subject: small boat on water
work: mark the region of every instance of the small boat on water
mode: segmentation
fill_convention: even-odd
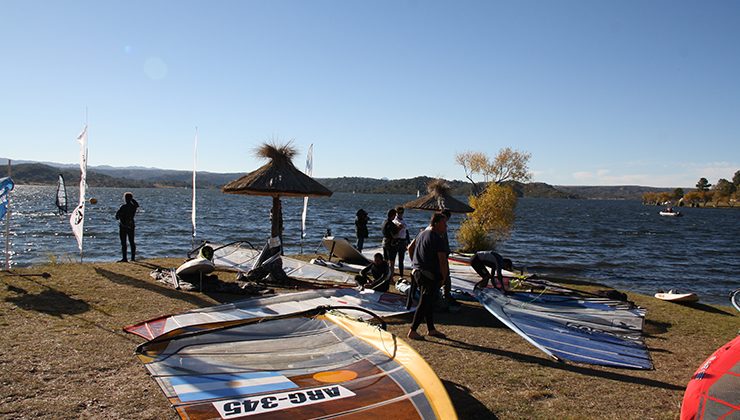
[[[660,291],[655,294],[655,297],[662,300],[667,301],[679,303],[689,303],[696,302],[700,299],[696,293],[682,293],[673,289],[666,292]]]
[[[679,211],[677,211],[670,207],[667,207],[659,212],[660,215],[663,216],[679,217],[683,214]]]

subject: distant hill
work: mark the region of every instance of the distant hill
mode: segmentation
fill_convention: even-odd
[[[119,168],[107,166],[90,166],[88,170],[88,185],[95,187],[149,188],[158,187],[191,187],[192,172],[138,167]],[[580,199],[625,199],[640,200],[644,192],[672,191],[672,188],[660,188],[640,186],[555,186],[538,182],[524,184],[517,182],[509,182],[518,197]],[[414,178],[393,180],[358,177],[316,178],[319,182],[334,192],[413,194],[417,193],[426,194],[426,185],[433,179],[424,175]],[[13,178],[17,184],[36,184],[55,185],[59,172],[65,177],[68,185],[79,184],[80,173],[77,165],[46,163],[19,163],[29,161],[14,161],[13,170]],[[245,173],[222,173],[198,172],[196,180],[199,188],[219,188]],[[468,181],[449,180],[452,194],[459,196],[470,195],[472,187]],[[7,159],[0,159],[0,164]]]

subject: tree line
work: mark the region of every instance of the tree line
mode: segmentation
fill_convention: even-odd
[[[731,181],[721,177],[713,186],[705,177],[700,178],[696,185],[696,189],[686,193],[682,188],[677,188],[673,191],[657,192],[647,192],[642,195],[642,203],[648,205],[663,205],[667,204],[692,207],[705,206],[710,202],[716,207],[723,203],[730,207],[734,207],[737,202],[740,185],[740,170],[735,172]]]

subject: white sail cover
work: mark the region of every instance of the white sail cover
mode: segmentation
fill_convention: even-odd
[[[80,143],[80,167],[81,173],[79,199],[79,203],[70,216],[70,223],[74,235],[77,241],[79,250],[82,251],[83,231],[84,222],[86,186],[87,152],[87,137],[88,135],[87,130],[87,124],[76,140]]]

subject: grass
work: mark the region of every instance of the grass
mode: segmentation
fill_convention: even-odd
[[[149,275],[152,269],[175,267],[183,261],[178,259],[156,259],[133,263],[50,264],[0,273],[0,326],[3,338],[0,347],[0,378],[2,390],[0,418],[178,418],[156,385],[132,353],[142,339],[122,332],[121,327],[154,317],[243,298],[237,295],[177,291],[155,282]],[[740,327],[740,316],[730,307],[697,304],[693,306],[678,305],[631,293],[630,298],[648,310],[645,332],[656,370],[646,371],[604,368],[590,365],[553,362],[499,322],[479,305],[466,302],[460,312],[437,314],[438,328],[449,336],[446,340],[432,338],[411,344],[426,359],[444,383],[461,418],[542,419],[564,418],[677,419],[686,383],[702,361],[717,348],[733,338]],[[390,321],[388,330],[404,337],[411,319],[404,317]],[[233,273],[219,272],[221,280],[234,279]]]

